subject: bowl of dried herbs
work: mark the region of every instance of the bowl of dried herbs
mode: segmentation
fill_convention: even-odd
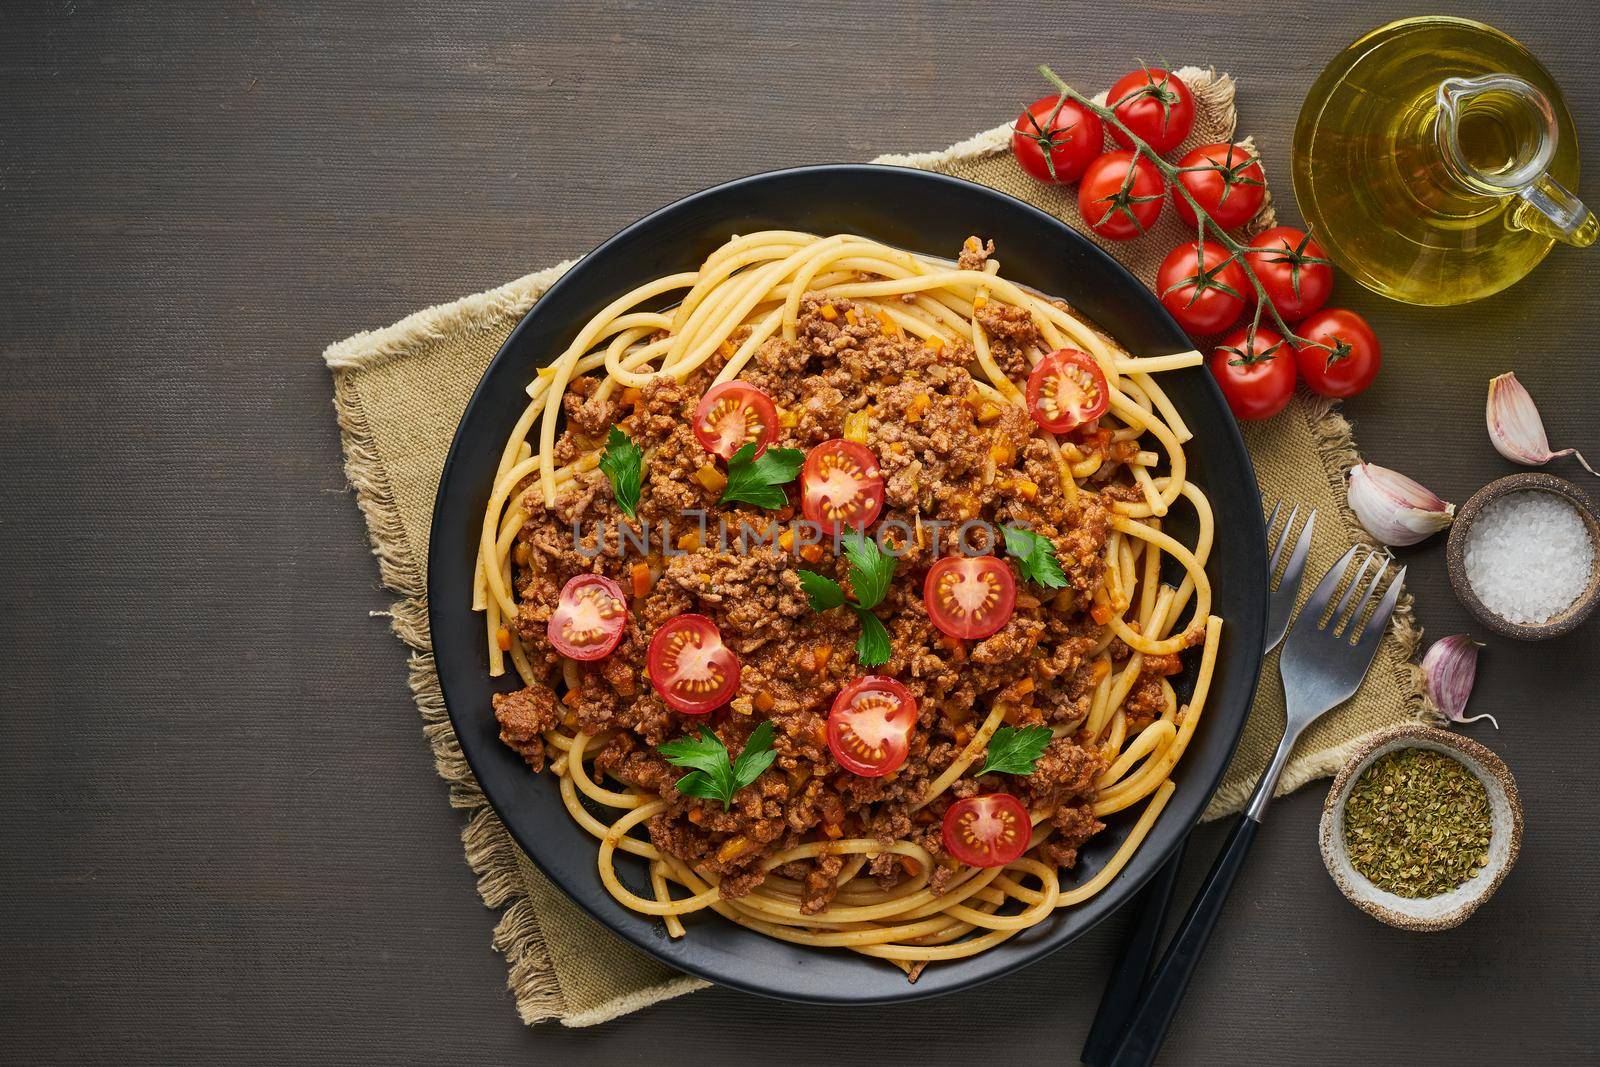
[[[1330,790],[1320,824],[1321,852],[1330,874],[1345,896],[1369,914],[1394,926],[1421,931],[1444,930],[1460,924],[1494,892],[1517,859],[1524,821],[1514,778],[1499,757],[1475,741],[1432,726],[1406,725],[1385,730],[1368,739],[1341,769]]]

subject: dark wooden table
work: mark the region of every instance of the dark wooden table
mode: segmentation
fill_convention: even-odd
[[[1413,4],[1297,2],[1206,13],[1198,3],[922,5],[895,0],[843,11],[797,5],[375,3],[329,10],[309,0],[176,4],[65,2],[0,6],[0,644],[6,652],[0,775],[0,1060],[18,1063],[546,1062],[703,1064],[772,1055],[788,1062],[1075,1062],[1099,984],[1066,984],[1067,954],[964,996],[899,1008],[821,1012],[714,989],[586,1032],[519,1025],[460,844],[405,686],[402,649],[372,612],[388,604],[341,470],[323,344],[583,251],[646,210],[723,179],[767,168],[938,147],[1006,119],[1041,90],[1031,66],[1047,59],[1081,85],[1105,85],[1138,57],[1216,65],[1241,77],[1241,125],[1263,144],[1286,216],[1291,122],[1312,76],[1339,46]],[[1323,789],[1308,788],[1275,811],[1170,1040],[1166,1063],[1592,1062],[1600,1037],[1600,851],[1594,847],[1598,626],[1534,647],[1491,638],[1475,702],[1505,728],[1472,727],[1518,774],[1529,822],[1521,861],[1496,898],[1461,930],[1406,935],[1378,925],[1341,900],[1317,858],[1313,831]],[[1375,390],[1347,406],[1369,458],[1407,470],[1456,502],[1510,467],[1491,451],[1480,418],[1486,379],[1512,367],[1542,402],[1553,438],[1600,453],[1593,408],[1599,254],[1559,251],[1528,281],[1500,297],[1453,311],[1408,310],[1343,285],[1339,299],[1369,314],[1383,336],[1388,366]],[[1599,30],[1569,2],[1458,5],[1521,36],[1570,90],[1590,176],[1600,164]],[[1421,618],[1434,636],[1466,629],[1436,542],[1408,555]],[[1107,966],[1124,920],[1116,919],[1067,950]]]

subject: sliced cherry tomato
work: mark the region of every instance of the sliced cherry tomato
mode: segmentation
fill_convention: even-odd
[[[1303,231],[1289,226],[1279,226],[1264,231],[1251,241],[1250,261],[1253,269],[1274,308],[1288,322],[1296,322],[1322,307],[1330,296],[1333,286],[1333,272],[1322,248]]]
[[[1175,75],[1161,68],[1145,68],[1126,75],[1114,84],[1106,95],[1107,104],[1125,125],[1159,154],[1165,154],[1178,146],[1191,132],[1195,115],[1195,106],[1191,92],[1184,82]],[[1130,149],[1133,143],[1114,124],[1108,129],[1116,143]]]
[[[811,448],[801,472],[803,516],[831,534],[843,527],[865,528],[879,516],[884,502],[884,481],[875,455],[864,445],[843,439],[831,439]]]
[[[1090,355],[1074,349],[1060,349],[1043,358],[1030,374],[1026,389],[1026,401],[1030,415],[1041,428],[1053,433],[1066,433],[1105,414],[1109,406],[1109,392],[1103,371]]]
[[[775,405],[766,394],[753,386],[734,380],[713,387],[704,394],[693,416],[693,432],[704,448],[725,460],[731,459],[736,452],[747,443],[755,443],[755,456],[760,456],[777,437],[778,423]]]
[[[1264,175],[1257,154],[1237,144],[1220,143],[1200,146],[1187,153],[1178,163],[1182,170],[1177,180],[1218,225],[1226,229],[1242,226],[1256,215],[1265,199],[1266,189]],[[1192,227],[1197,224],[1197,216],[1181,189],[1175,186],[1172,190],[1173,205],[1179,217]]]
[[[943,846],[959,861],[972,866],[985,867],[1003,866],[1021,858],[1033,833],[1029,813],[1019,799],[1009,793],[992,793],[965,798],[952,804],[945,814],[942,825]]]
[[[945,634],[962,639],[981,639],[998,632],[1011,617],[1016,597],[1015,580],[1009,565],[993,556],[968,557],[948,556],[937,561],[929,570],[924,583],[924,602],[930,618],[936,627]]]
[[[577,660],[590,661],[605,657],[618,645],[626,625],[628,614],[624,594],[618,583],[602,575],[587,573],[572,577],[563,587],[557,607],[548,620],[547,637],[561,655]]]
[[[1319,394],[1332,397],[1348,397],[1360,393],[1370,385],[1381,367],[1381,347],[1375,334],[1365,319],[1355,312],[1340,308],[1325,308],[1302,321],[1296,329],[1297,333],[1311,343],[1296,347],[1296,359],[1301,374],[1309,387]]]
[[[1086,224],[1097,234],[1112,240],[1128,240],[1145,232],[1159,217],[1165,197],[1165,183],[1159,170],[1149,160],[1130,151],[1113,151],[1100,156],[1090,164],[1081,181],[1078,192],[1079,211]]]
[[[1034,102],[1020,115],[1013,128],[1012,149],[1018,162],[1027,173],[1041,182],[1062,183],[1076,181],[1092,161],[1101,153],[1104,143],[1104,128],[1100,118],[1064,96],[1046,96]]]
[[[1295,386],[1295,365],[1290,349],[1279,334],[1269,329],[1244,327],[1234,331],[1213,352],[1209,364],[1234,415],[1241,420],[1265,419],[1281,411],[1289,402]]]
[[[910,738],[918,716],[917,702],[905,686],[891,678],[869,675],[855,681],[839,692],[832,705],[827,722],[827,742],[836,760],[851,773],[866,777],[881,777],[898,769],[906,760]]]
[[[693,715],[707,714],[731,700],[738,690],[741,666],[736,654],[724,644],[719,630],[713,620],[698,614],[681,614],[670,619],[657,630],[648,647],[647,666],[652,684],[665,703],[683,713]]]
[[[1192,335],[1203,336],[1219,333],[1234,324],[1247,306],[1246,294],[1252,290],[1247,274],[1234,256],[1223,245],[1207,240],[1198,249],[1192,241],[1179,246],[1168,255],[1159,269],[1156,288],[1162,303],[1185,330]]]

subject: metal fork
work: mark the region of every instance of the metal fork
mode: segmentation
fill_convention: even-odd
[[[1293,745],[1314,721],[1355,694],[1372,661],[1403,588],[1405,567],[1393,573],[1383,594],[1378,592],[1391,568],[1388,556],[1363,545],[1349,550],[1316,586],[1288,639],[1279,662],[1287,706],[1286,730],[1273,758],[1149,983],[1113,1063],[1117,1067],[1149,1064],[1157,1053],[1262,821]]]
[[[1187,844],[1186,837],[1141,893],[1135,920],[1127,933],[1122,952],[1111,972],[1080,1057],[1087,1067],[1103,1067],[1117,1050],[1149,976],[1176,886]],[[1281,528],[1277,528],[1283,501],[1275,503],[1264,523],[1270,540],[1276,527],[1278,532],[1272,546],[1268,571],[1269,608],[1263,653],[1269,652],[1281,642],[1287,630],[1298,596],[1318,512],[1309,510],[1296,538],[1295,533],[1302,509],[1294,504]],[[1276,577],[1287,552],[1288,558],[1280,579]]]

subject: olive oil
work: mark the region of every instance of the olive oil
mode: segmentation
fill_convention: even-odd
[[[1405,19],[1369,33],[1338,56],[1313,86],[1300,113],[1294,144],[1294,186],[1300,209],[1314,235],[1337,263],[1368,288],[1409,303],[1439,305],[1465,302],[1499,291],[1529,273],[1559,240],[1581,245],[1592,242],[1600,225],[1567,191],[1578,184],[1578,155],[1572,122],[1553,78],[1520,44],[1491,27],[1454,17]],[[1566,211],[1549,218],[1552,201]]]

